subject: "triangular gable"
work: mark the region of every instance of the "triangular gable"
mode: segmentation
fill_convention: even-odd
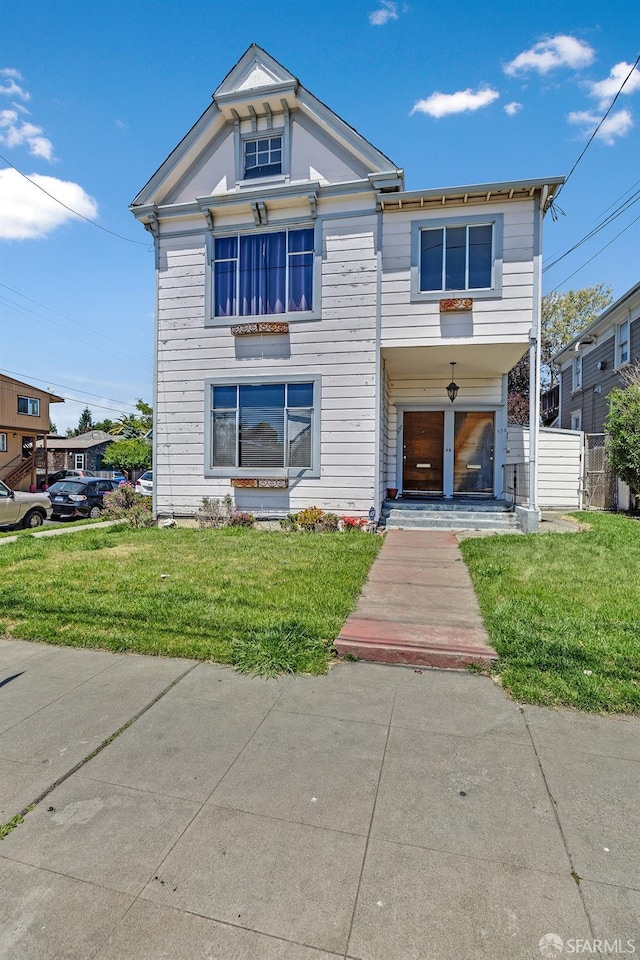
[[[133,201],[132,208],[151,204],[188,203],[199,197],[235,190],[236,177],[231,165],[229,142],[235,126],[250,123],[255,116],[267,112],[276,117],[289,110],[310,131],[315,128],[322,140],[324,154],[334,148],[337,162],[325,164],[328,174],[320,170],[317,179],[313,175],[313,164],[307,164],[308,178],[326,182],[346,182],[385,173],[402,174],[393,162],[299,83],[298,79],[259,46],[252,44],[226,76],[213,94],[213,102]],[[305,164],[291,163],[297,169],[305,168]]]

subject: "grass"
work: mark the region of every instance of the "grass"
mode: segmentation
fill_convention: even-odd
[[[490,638],[501,659],[494,669],[508,692],[518,701],[548,705],[564,705],[591,712],[640,713],[640,523],[627,517],[594,513],[573,515],[591,528],[581,533],[470,539],[460,545],[469,568]]]
[[[104,522],[104,517],[96,519],[82,518],[71,521],[67,520],[61,522],[59,527],[47,526],[43,525],[39,527],[28,529],[23,528],[19,526],[7,527],[0,527],[0,538],[20,536],[31,536],[35,533],[61,528],[66,524],[72,527],[88,525],[92,525],[100,522]]]
[[[269,674],[283,670],[325,673],[333,641],[353,608],[382,538],[362,533],[334,534],[289,534],[233,528],[204,531],[177,528],[161,530],[113,526],[68,537],[22,538],[0,550],[0,635],[59,644],[236,663],[243,670]]]

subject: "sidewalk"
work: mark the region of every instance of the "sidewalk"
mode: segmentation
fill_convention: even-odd
[[[469,574],[462,559],[455,531],[390,530],[385,536],[384,543],[371,569],[355,611],[348,619],[335,644],[341,655],[350,654],[364,660],[446,668],[463,668],[473,663],[482,665],[498,657],[489,643]]]
[[[0,777],[5,799],[5,821],[102,744],[104,748],[49,792],[0,845],[0,960],[158,960],[239,960],[429,960],[444,957],[490,960],[539,960],[541,937],[623,940],[637,936],[640,925],[640,816],[636,799],[640,765],[640,722],[518,706],[483,676],[360,663],[340,663],[326,676],[259,681],[215,665],[69,649],[0,640]],[[104,742],[129,720],[134,721],[112,741]]]

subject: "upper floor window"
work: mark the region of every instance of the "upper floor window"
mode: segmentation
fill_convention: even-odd
[[[40,417],[40,400],[36,398],[18,396],[18,413],[36,417]]]
[[[490,288],[492,284],[493,242],[493,225],[485,224],[440,227],[420,230],[420,291],[458,291]]]
[[[244,179],[250,179],[278,175],[282,173],[283,140],[281,135],[244,140]]]
[[[616,366],[621,366],[629,361],[629,321],[627,320],[617,326],[616,333]]]
[[[7,433],[0,433],[0,452],[7,452]]]
[[[216,238],[214,244],[214,313],[216,317],[256,316],[311,311],[313,300],[314,230],[310,228],[258,234],[240,235]]]
[[[572,371],[572,389],[575,391],[582,389],[582,358],[579,353],[574,359]]]

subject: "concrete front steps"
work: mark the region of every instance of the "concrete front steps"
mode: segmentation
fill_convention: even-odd
[[[479,530],[502,532],[519,532],[520,528],[515,514],[510,505],[504,501],[494,500],[476,500],[469,498],[438,500],[403,498],[394,500],[385,500],[381,512],[381,525],[389,530],[396,529],[446,530],[452,531]]]

